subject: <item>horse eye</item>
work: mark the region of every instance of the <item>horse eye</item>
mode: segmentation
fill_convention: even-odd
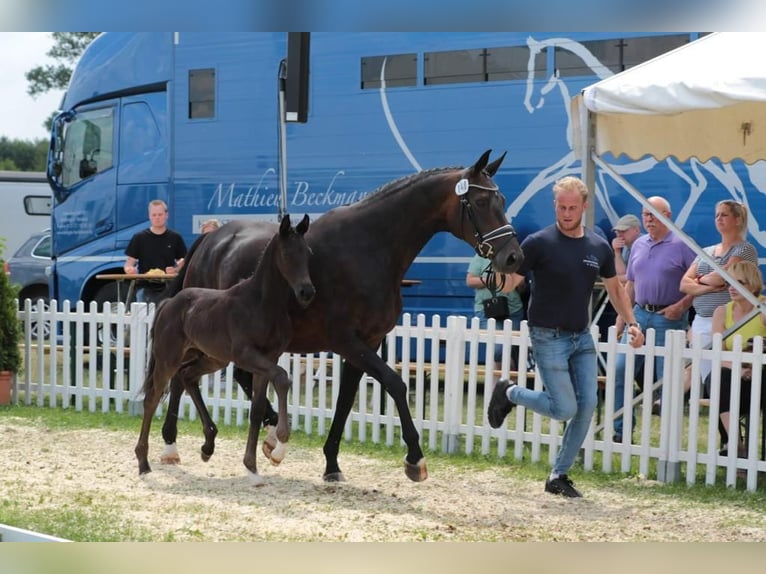
[[[478,208],[482,208],[482,209],[487,207],[489,202],[488,201],[486,197],[482,197],[477,199],[475,203]]]

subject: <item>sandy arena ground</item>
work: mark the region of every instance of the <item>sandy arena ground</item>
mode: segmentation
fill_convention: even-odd
[[[320,478],[325,463],[321,450],[291,446],[282,465],[273,468],[258,451],[259,469],[266,479],[265,487],[252,487],[241,462],[246,438],[218,438],[215,456],[206,464],[198,456],[202,433],[180,435],[178,444],[183,464],[168,467],[159,463],[162,441],[157,427],[152,429],[149,457],[154,472],[139,478],[133,452],[137,433],[88,430],[53,431],[7,415],[0,421],[3,491],[31,508],[93,505],[115,509],[124,521],[160,540],[189,541],[566,541],[766,541],[766,515],[759,510],[729,503],[711,505],[672,495],[660,499],[637,494],[625,495],[618,489],[584,489],[584,499],[568,500],[542,493],[542,480],[522,480],[511,475],[507,461],[499,463],[496,470],[475,472],[441,461],[429,460],[429,479],[417,484],[406,479],[401,465],[342,452],[340,462],[349,482],[329,485]],[[646,480],[641,487],[652,490],[658,486]]]

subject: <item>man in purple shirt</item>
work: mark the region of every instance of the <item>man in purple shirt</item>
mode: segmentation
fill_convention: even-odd
[[[688,312],[694,297],[683,293],[679,290],[681,279],[695,258],[696,253],[645,207],[641,214],[646,234],[634,241],[627,267],[625,288],[633,307],[635,318],[644,333],[650,328],[655,329],[655,343],[659,346],[664,345],[666,332],[670,330],[686,330],[688,326]],[[625,353],[617,357],[615,388],[615,412],[624,406]],[[648,199],[648,203],[667,218],[671,218],[670,204],[662,197],[655,196]],[[621,416],[615,419],[613,440],[620,443],[623,439],[623,420]],[[657,381],[663,377],[663,359],[658,357],[655,361],[655,374]],[[637,373],[643,363],[643,356],[635,355],[635,369]]]

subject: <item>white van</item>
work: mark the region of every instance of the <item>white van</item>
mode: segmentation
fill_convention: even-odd
[[[2,247],[0,257],[8,260],[16,251],[32,234],[49,227],[52,201],[51,191],[44,172],[22,172],[0,171],[0,243]]]

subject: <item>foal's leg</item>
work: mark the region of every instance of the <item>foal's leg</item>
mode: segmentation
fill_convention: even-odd
[[[208,461],[214,452],[215,446],[215,440],[218,430],[209,413],[202,397],[199,386],[199,380],[202,375],[214,372],[222,368],[221,363],[203,355],[199,355],[194,358],[184,362],[176,377],[190,396],[197,410],[202,426],[205,441],[201,448],[201,457],[204,462]]]
[[[272,459],[271,454],[277,443],[276,430],[276,426],[278,422],[278,417],[270,402],[266,398],[264,412],[258,424],[262,424],[267,431],[267,434],[263,441],[262,448],[263,453],[267,458]],[[255,375],[235,365],[233,371],[233,375],[245,393],[249,400],[253,401],[253,388]],[[264,379],[256,382],[255,385],[264,385],[268,382]]]
[[[264,379],[256,377],[252,388],[252,392],[248,434],[248,440],[246,445],[243,463],[248,470],[251,484],[258,487],[263,486],[266,482],[257,470],[256,450],[263,412],[266,401],[266,384],[261,385],[257,382]]]
[[[261,419],[266,399],[266,381],[270,379],[274,383],[278,396],[279,420],[277,426],[277,433],[278,441],[270,456],[273,463],[278,464],[284,457],[289,436],[289,426],[287,420],[287,394],[290,384],[289,378],[285,370],[270,359],[255,350],[251,350],[247,358],[248,364],[236,361],[249,371],[255,373],[253,380],[253,399],[251,403],[250,424],[245,454],[243,462],[250,472],[252,483],[260,486],[263,482],[257,471],[256,454],[256,449],[260,428]]]
[[[176,375],[171,379],[170,386],[169,398],[165,420],[162,429],[162,435],[165,445],[161,457],[161,464],[179,464],[181,459],[176,446],[177,434],[177,423],[180,406],[180,402],[184,388],[181,380]]]
[[[143,474],[151,472],[151,468],[148,462],[148,440],[152,419],[162,397],[164,392],[165,383],[171,374],[168,369],[157,368],[152,358],[144,385],[144,410],[142,423],[138,442],[135,448],[135,453],[139,462],[139,474]]]

